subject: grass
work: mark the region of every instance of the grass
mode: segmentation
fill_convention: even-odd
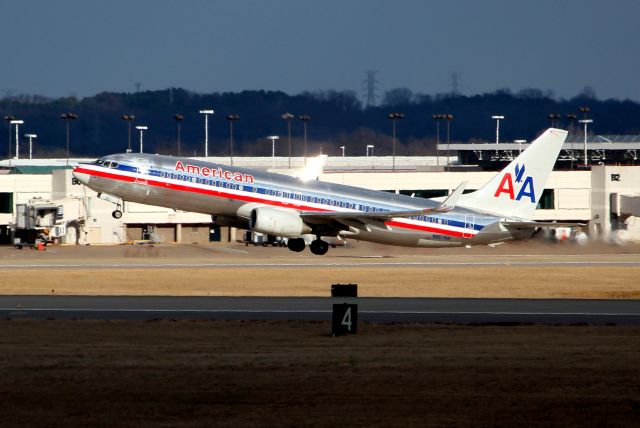
[[[597,298],[640,299],[640,290],[637,279],[640,275],[640,267],[632,266],[564,267],[523,267],[519,266],[475,267],[463,269],[445,268],[405,268],[367,267],[249,268],[221,268],[213,269],[193,268],[151,269],[145,268],[73,269],[37,270],[31,269],[5,270],[0,285],[0,294],[72,294],[95,295],[174,295],[229,296],[327,296],[332,283],[359,283],[359,295],[363,297],[502,297],[531,298]]]
[[[280,426],[481,426],[634,426],[640,422],[640,327],[538,326],[462,326],[406,324],[361,324],[358,336],[331,338],[328,322],[155,321],[151,322],[43,321],[0,321],[0,410],[4,426],[176,426],[238,426],[249,427]]]

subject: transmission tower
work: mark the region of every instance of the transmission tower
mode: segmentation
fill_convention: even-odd
[[[453,72],[451,73],[450,74],[450,94],[451,96],[455,96],[459,94],[460,78],[460,74],[457,72]]]
[[[366,107],[375,105],[377,96],[377,84],[378,82],[376,78],[377,71],[366,71],[366,77],[363,82],[363,89],[366,101]]]

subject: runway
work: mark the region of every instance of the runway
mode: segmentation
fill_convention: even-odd
[[[358,315],[360,320],[369,322],[488,323],[593,324],[640,325],[640,300],[533,299],[370,298],[274,297],[193,297],[69,296],[0,296],[0,316],[9,319],[87,319],[110,320],[121,319],[132,320],[171,319],[259,320],[331,320],[332,304],[345,302],[358,304]]]
[[[562,261],[544,260],[525,261],[521,260],[477,261],[423,261],[419,262],[401,261],[382,261],[378,262],[365,259],[351,262],[329,262],[289,263],[282,261],[274,263],[261,263],[257,262],[247,263],[160,263],[156,262],[140,263],[102,263],[98,264],[86,263],[81,264],[69,263],[45,263],[1,264],[3,269],[75,269],[79,270],[88,269],[149,269],[182,268],[216,269],[235,268],[269,269],[280,268],[300,269],[317,268],[361,268],[365,266],[379,268],[396,268],[407,267],[440,268],[445,267],[456,268],[509,266],[518,267],[535,267],[546,266],[550,267],[613,266],[640,266],[640,260],[566,260]]]

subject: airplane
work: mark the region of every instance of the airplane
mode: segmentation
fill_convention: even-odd
[[[447,197],[425,199],[350,186],[317,181],[307,181],[286,175],[187,158],[161,155],[127,153],[104,156],[91,163],[77,165],[73,172],[73,177],[105,198],[158,206],[211,215],[214,223],[288,238],[288,248],[295,252],[302,252],[306,246],[304,235],[312,234],[317,238],[308,245],[312,253],[318,255],[326,254],[330,246],[322,237],[348,237],[358,240],[408,247],[447,247],[489,245],[529,238],[542,227],[576,227],[574,223],[536,222],[531,219],[567,134],[565,130],[549,128],[524,151],[480,189],[464,194],[466,182],[462,183]],[[116,218],[122,217],[119,203],[112,215]]]

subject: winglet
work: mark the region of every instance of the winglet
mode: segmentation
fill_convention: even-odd
[[[463,181],[434,211],[441,212],[446,212],[451,210],[455,208],[469,181]]]

